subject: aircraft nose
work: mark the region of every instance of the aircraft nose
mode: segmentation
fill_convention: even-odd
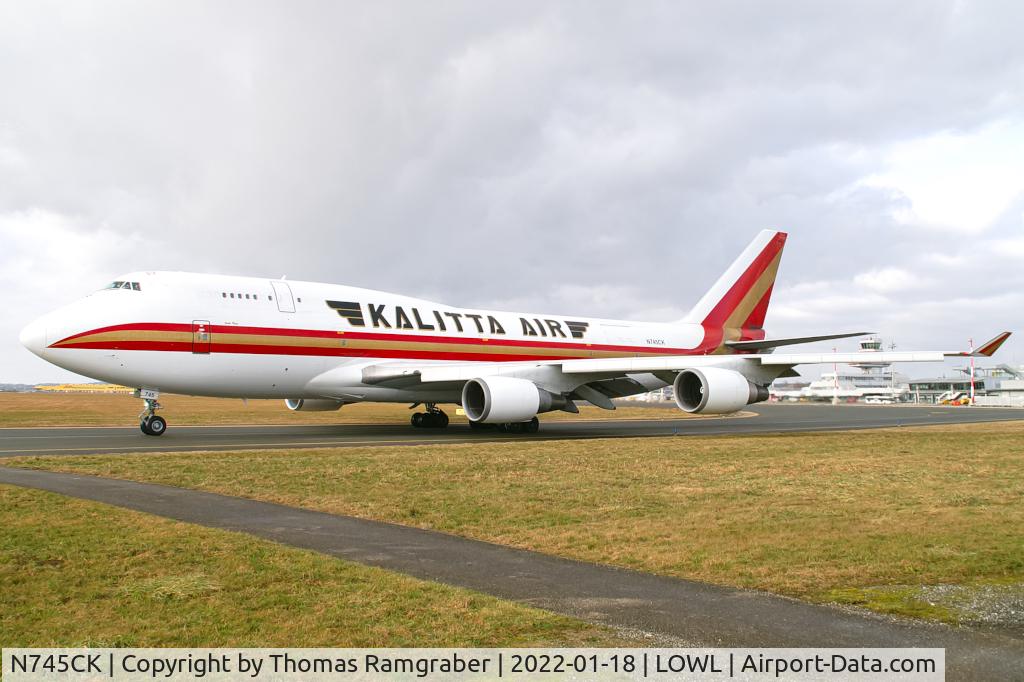
[[[20,343],[26,348],[38,356],[42,357],[46,346],[46,329],[44,320],[40,319],[32,322],[22,329],[19,336]]]

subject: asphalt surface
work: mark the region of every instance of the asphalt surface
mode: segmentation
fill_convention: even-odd
[[[747,409],[755,416],[743,417],[648,420],[542,421],[539,433],[529,435],[470,430],[466,424],[454,424],[443,430],[415,429],[408,425],[199,426],[173,426],[173,414],[164,414],[170,423],[167,433],[158,438],[143,435],[137,427],[85,428],[18,428],[0,429],[0,458],[31,454],[66,455],[269,448],[294,448],[433,444],[442,443],[580,439],[618,437],[686,436],[844,430],[932,424],[946,424],[1024,419],[1024,409],[878,406],[760,404]],[[666,416],[674,415],[675,407],[666,407]]]
[[[0,482],[41,489],[211,527],[243,532],[281,543],[456,586],[464,587],[597,623],[655,634],[667,644],[698,646],[829,647],[944,647],[949,679],[968,680],[1020,679],[1024,654],[1024,641],[996,634],[893,619],[815,605],[752,591],[732,589],[568,560],[435,532],[185,489],[79,475],[0,467]]]

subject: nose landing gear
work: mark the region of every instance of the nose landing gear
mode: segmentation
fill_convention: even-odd
[[[414,413],[410,420],[413,427],[420,428],[446,428],[450,422],[448,416],[433,403],[425,403],[427,411]]]
[[[154,415],[147,418],[143,418],[140,422],[140,428],[143,433],[152,436],[159,436],[163,434],[167,427],[166,420],[160,416]]]
[[[159,436],[163,435],[167,427],[167,421],[154,413],[162,407],[157,400],[158,396],[158,392],[147,390],[141,390],[138,394],[143,398],[145,406],[139,417],[140,421],[140,430],[145,434],[151,436]]]

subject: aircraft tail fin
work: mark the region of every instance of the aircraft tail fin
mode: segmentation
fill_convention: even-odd
[[[686,316],[682,321],[701,324],[706,327],[741,329],[762,329],[787,235],[783,232],[763,229]]]

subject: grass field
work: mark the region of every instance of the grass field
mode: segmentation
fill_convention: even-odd
[[[168,395],[161,396],[160,401],[164,408],[161,413],[172,425],[235,424],[324,424],[383,423],[408,424],[412,412],[406,404],[350,404],[334,412],[290,412],[281,400],[252,400],[244,404],[242,400]],[[46,393],[0,393],[0,427],[93,426],[137,426],[142,400],[123,394]],[[620,418],[627,419],[678,419],[690,416],[679,410],[641,406],[624,406],[612,411],[580,405],[580,415],[561,412],[546,413],[540,416],[542,421],[568,419],[578,420]],[[452,421],[466,421],[464,416],[456,416],[454,406],[444,406]]]
[[[429,528],[559,555],[724,584],[757,588],[820,602],[838,601],[890,612],[956,622],[971,619],[966,610],[924,596],[926,588],[943,585],[1004,586],[1019,595],[1024,573],[1024,422],[801,435],[599,440],[293,451],[217,452],[147,456],[103,456],[18,459],[11,464],[165,483]]]
[[[4,646],[267,646],[599,646],[625,643],[609,630],[468,591],[422,581],[237,534],[200,527],[38,491],[0,485],[0,629]]]

